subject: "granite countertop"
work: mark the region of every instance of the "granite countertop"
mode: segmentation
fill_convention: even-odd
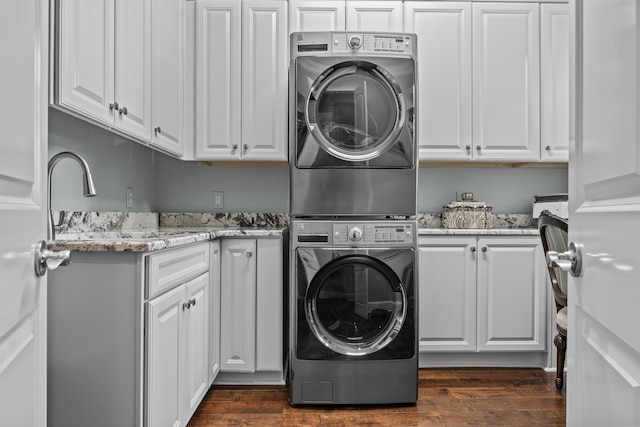
[[[109,212],[72,212],[64,214],[61,229],[56,235],[55,240],[48,242],[48,248],[54,250],[65,250],[89,252],[145,252],[161,250],[223,237],[280,237],[286,228],[286,221],[283,221],[283,214],[172,214]]]
[[[91,252],[144,252],[155,251],[226,237],[273,237],[280,238],[288,225],[288,215],[284,213],[147,213],[113,212],[68,212],[63,214],[62,225],[56,235],[56,239],[47,243],[51,250],[65,250]],[[485,229],[454,229],[442,228],[441,214],[419,214],[417,218],[420,236],[435,235],[539,235],[530,215],[496,215],[494,219],[495,228]]]

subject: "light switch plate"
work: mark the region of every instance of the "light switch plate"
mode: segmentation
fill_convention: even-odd
[[[223,209],[224,207],[224,193],[221,191],[214,191],[213,194],[213,208],[216,209]]]
[[[133,209],[134,205],[134,196],[133,187],[126,187],[126,208],[131,209]]]

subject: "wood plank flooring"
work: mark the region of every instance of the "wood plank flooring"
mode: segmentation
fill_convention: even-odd
[[[557,392],[554,385],[555,373],[547,373],[540,369],[421,369],[419,375],[419,397],[416,405],[398,406],[303,406],[292,407],[288,403],[288,389],[284,386],[213,386],[186,427],[239,426],[293,426],[297,427],[385,426],[565,426],[565,391]]]

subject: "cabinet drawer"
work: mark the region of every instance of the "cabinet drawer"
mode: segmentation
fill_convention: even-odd
[[[152,298],[209,270],[209,244],[205,243],[187,247],[166,251],[148,256],[146,264],[147,276],[147,298]]]

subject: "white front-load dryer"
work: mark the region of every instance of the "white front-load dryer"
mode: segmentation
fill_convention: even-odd
[[[417,155],[416,132],[416,34],[395,33],[311,32],[291,34],[290,99],[290,212],[292,216],[359,215],[402,215],[411,216],[416,214]]]

